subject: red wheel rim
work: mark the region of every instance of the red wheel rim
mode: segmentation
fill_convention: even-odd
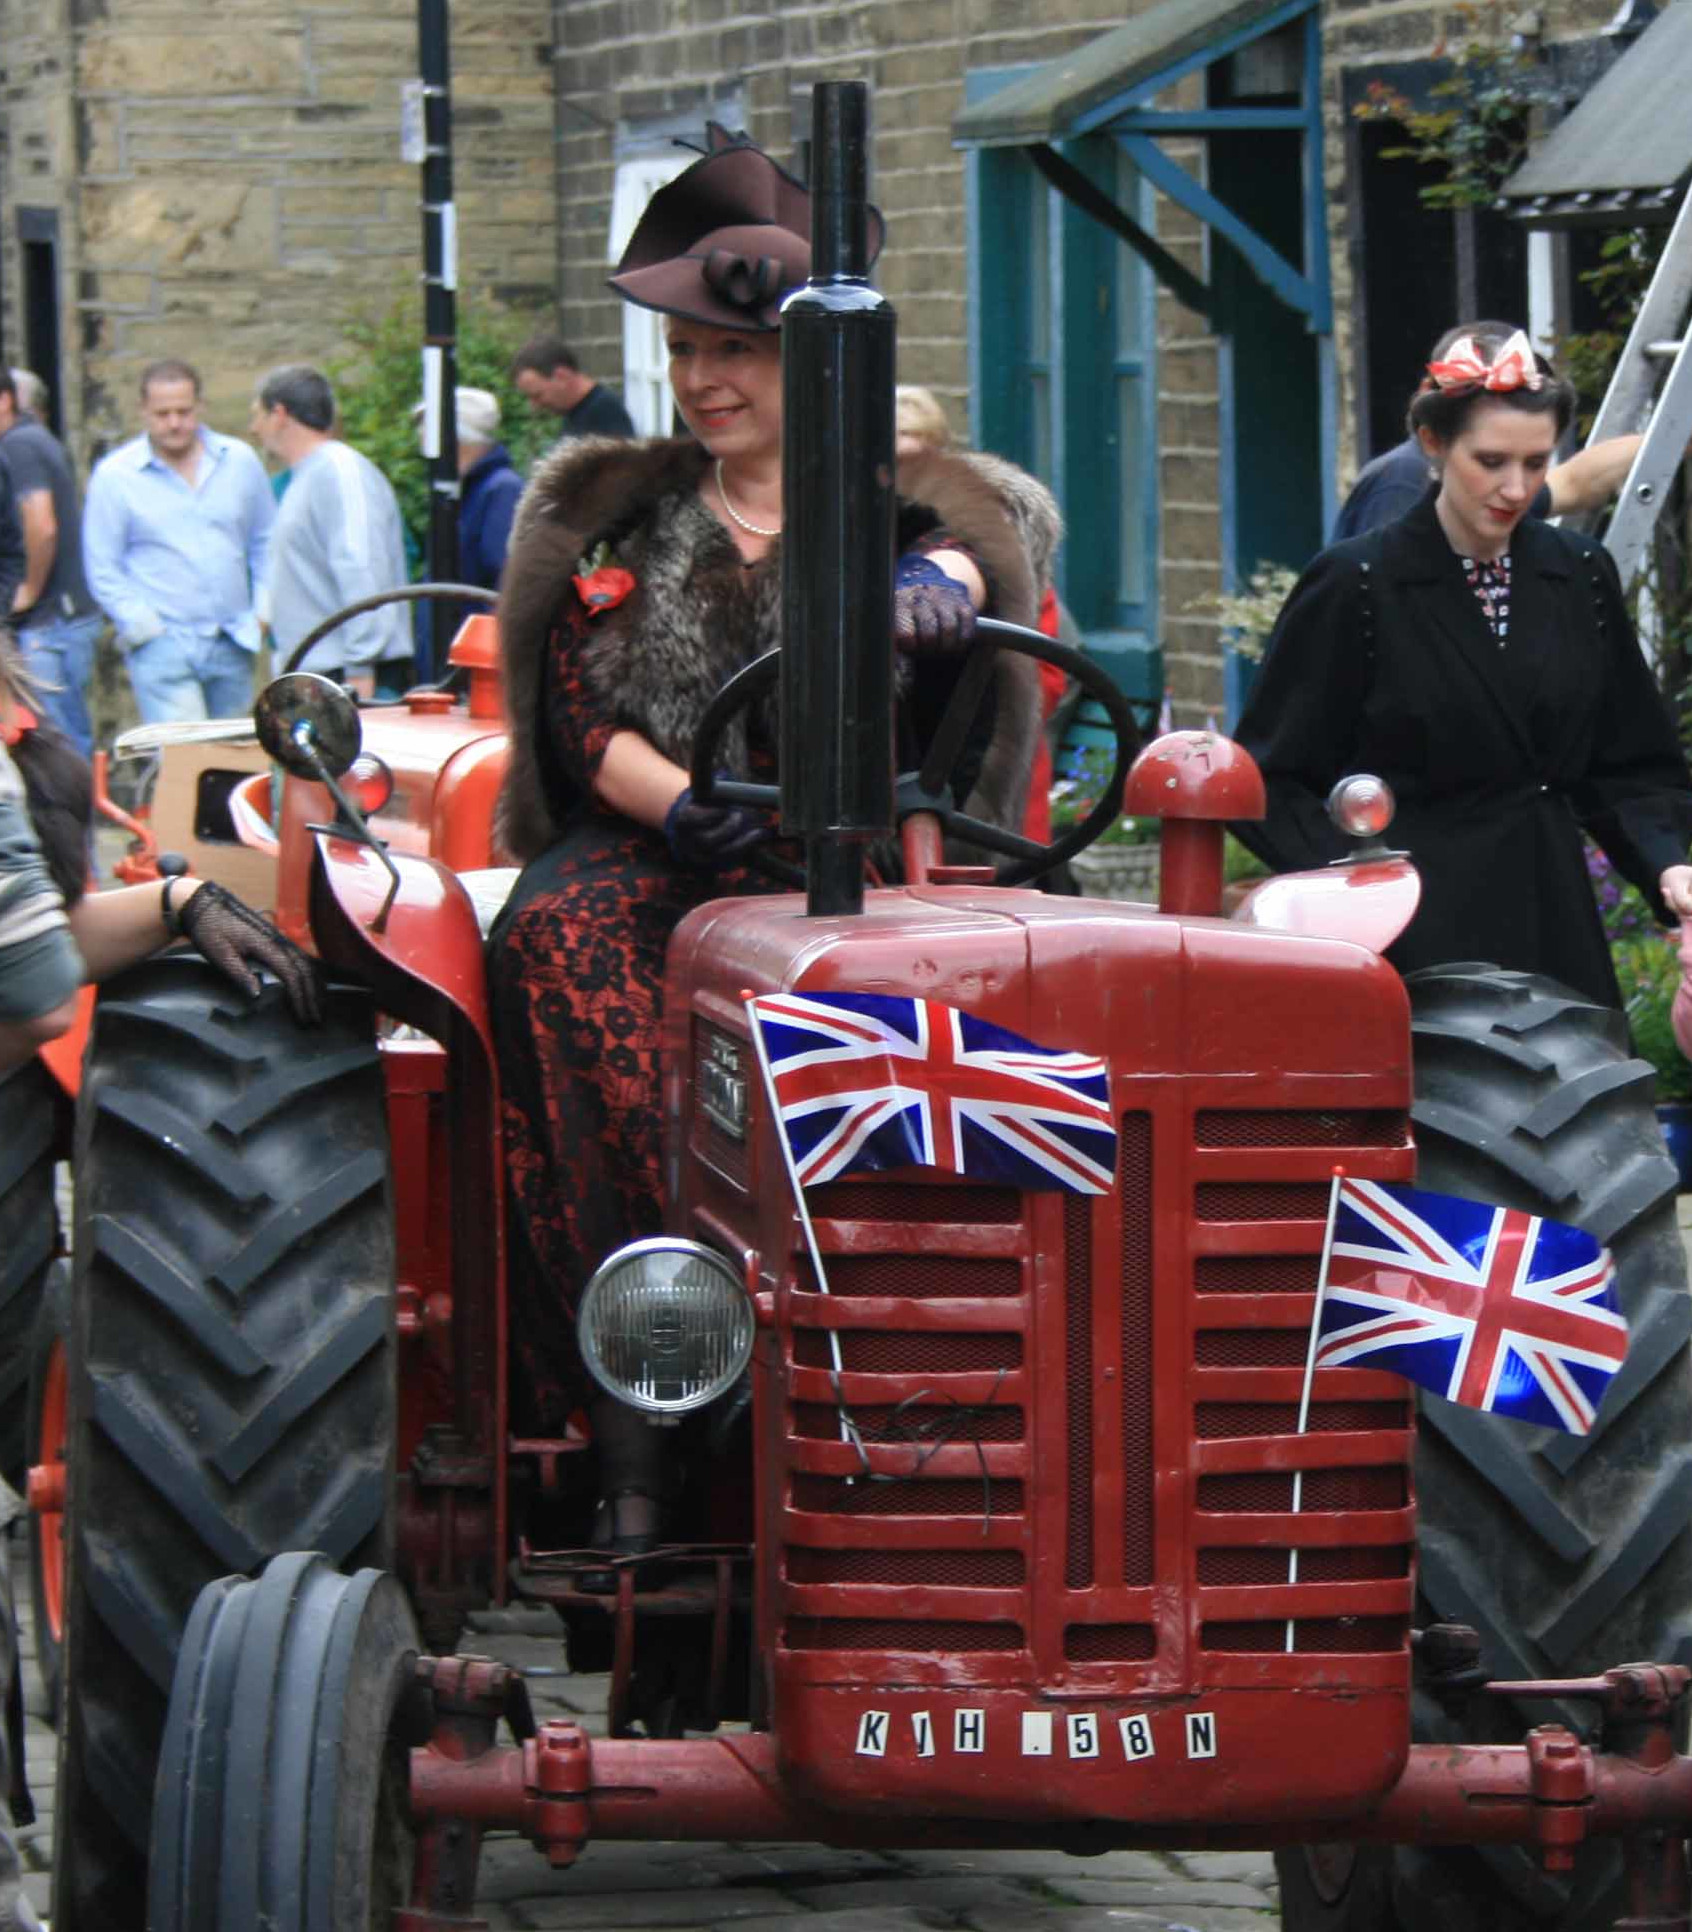
[[[36,1445],[38,1465],[53,1472],[55,1494],[61,1499],[57,1506],[41,1508],[36,1512],[41,1591],[44,1617],[55,1645],[62,1642],[64,1622],[64,1518],[63,1514],[64,1450],[67,1428],[68,1366],[63,1340],[56,1338],[51,1342],[43,1382],[39,1438]]]

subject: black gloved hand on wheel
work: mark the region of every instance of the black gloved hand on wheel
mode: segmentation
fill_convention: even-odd
[[[181,931],[208,961],[250,997],[257,998],[263,987],[256,968],[264,968],[280,982],[295,1016],[300,1022],[317,1024],[323,1017],[323,985],[320,965],[279,932],[268,920],[215,882],[204,882],[183,902],[179,916]]]
[[[897,649],[912,654],[951,654],[966,650],[975,635],[976,613],[965,586],[921,553],[906,553],[897,560],[894,579],[893,636]]]
[[[690,785],[677,796],[666,815],[663,832],[673,858],[679,863],[698,869],[712,870],[733,867],[771,836],[771,825],[765,814],[743,806],[698,802]]]

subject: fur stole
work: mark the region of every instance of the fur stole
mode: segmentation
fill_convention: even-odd
[[[635,589],[623,602],[585,621],[578,664],[586,691],[619,725],[640,732],[684,768],[707,703],[727,677],[779,641],[779,545],[749,571],[727,533],[696,493],[709,458],[694,441],[582,439],[566,443],[539,466],[519,505],[502,585],[499,612],[505,699],[512,726],[511,761],[495,824],[499,843],[518,862],[535,857],[559,837],[564,801],[549,795],[536,746],[551,642],[560,625],[579,608],[570,579],[600,542],[635,579]],[[990,588],[989,614],[1032,626],[1062,525],[1045,487],[998,458],[929,451],[899,467],[900,548],[941,529],[975,553]],[[1037,668],[1032,660],[998,655],[994,731],[966,809],[999,824],[1019,828],[1041,722]],[[744,740],[724,746],[733,767],[743,768]]]

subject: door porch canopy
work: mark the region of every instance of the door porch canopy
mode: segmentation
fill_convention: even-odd
[[[1142,14],[966,106],[952,122],[955,146],[1019,148],[1054,187],[1132,248],[1182,303],[1215,321],[1215,294],[1060,151],[1061,143],[1098,133],[1114,138],[1149,183],[1229,242],[1259,279],[1318,335],[1331,332],[1332,318],[1322,177],[1320,0],[1161,0]],[[1198,137],[1291,129],[1301,133],[1303,263],[1297,266],[1157,145],[1163,136]],[[1298,93],[1298,105],[1247,105],[1160,110],[1147,104],[1178,81],[1268,41],[1285,30],[1297,37],[1296,85],[1241,88],[1237,92]]]

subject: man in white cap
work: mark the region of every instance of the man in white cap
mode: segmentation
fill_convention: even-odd
[[[407,585],[402,519],[392,487],[371,461],[332,435],[335,396],[325,376],[307,365],[285,365],[270,372],[257,388],[250,429],[268,453],[293,472],[277,515],[260,602],[279,672],[306,636],[327,617],[365,597]],[[397,695],[409,682],[413,652],[409,612],[397,602],[351,619],[318,642],[295,668],[331,675],[362,696]]]
[[[499,586],[517,503],[523,489],[523,480],[500,439],[500,404],[492,391],[462,385],[455,390],[458,463],[461,485],[459,520],[460,581],[492,590]],[[421,404],[413,414],[421,418]]]

